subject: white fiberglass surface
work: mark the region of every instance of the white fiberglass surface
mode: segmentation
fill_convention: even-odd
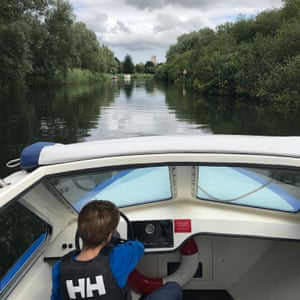
[[[253,168],[201,166],[198,172],[198,184],[197,197],[204,200],[213,201],[264,208],[291,212],[295,212],[300,209],[299,176],[296,172],[284,170],[258,169]]]

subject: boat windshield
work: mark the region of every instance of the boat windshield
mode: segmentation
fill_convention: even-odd
[[[298,170],[291,169],[263,167],[255,168],[247,166],[225,166],[201,165],[197,163],[177,166],[159,165],[121,169],[108,169],[82,173],[67,174],[50,178],[50,182],[61,195],[78,211],[88,202],[92,200],[109,200],[115,203],[118,207],[122,207],[174,199],[177,195],[181,195],[183,201],[194,196],[195,200],[216,202],[289,212],[296,212],[300,210],[300,174]],[[184,189],[188,194],[183,193],[177,189]]]
[[[66,176],[62,176],[50,179],[50,182],[63,197],[74,207],[76,211],[80,211],[85,204],[92,200],[109,200],[113,202],[119,207],[121,207],[171,199],[172,197],[169,170],[168,166],[158,166],[154,167],[144,167],[116,170],[110,170],[87,173],[75,174]]]
[[[297,212],[300,208],[300,176],[299,171],[286,169],[237,167],[229,166],[200,166],[198,169],[198,178],[197,197],[202,200],[221,202],[225,203],[277,210],[291,212]]]

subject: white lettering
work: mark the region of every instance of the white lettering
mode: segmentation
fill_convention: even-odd
[[[78,281],[78,285],[76,286],[74,285],[72,280],[68,280],[66,281],[66,285],[68,293],[70,299],[76,299],[76,293],[80,293],[80,294],[82,298],[85,297],[85,283],[84,278],[80,278]]]
[[[95,277],[96,279],[96,283],[92,284],[90,278],[86,278],[86,282],[87,298],[92,297],[93,297],[93,291],[98,291],[99,296],[106,294],[106,292],[104,284],[103,277],[102,275],[99,275]]]
[[[81,298],[89,298],[93,297],[93,293],[94,291],[98,291],[98,295],[100,296],[106,294],[106,291],[104,283],[103,276],[99,275],[95,277],[96,281],[95,283],[91,283],[91,278],[82,278],[78,279],[78,285],[76,286],[73,282],[72,280],[66,280],[66,286],[68,294],[70,299],[76,299],[76,293],[80,293]]]

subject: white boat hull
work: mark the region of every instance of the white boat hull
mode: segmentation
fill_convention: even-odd
[[[24,150],[21,156],[21,170],[4,179],[4,184],[0,191],[0,202],[3,218],[8,208],[16,201],[31,212],[46,228],[41,240],[19,264],[13,264],[12,269],[3,275],[1,283],[1,299],[49,299],[51,292],[51,268],[56,261],[75,247],[76,224],[78,212],[85,203],[93,199],[104,199],[114,201],[135,227],[135,237],[141,239],[146,246],[145,255],[137,267],[140,277],[145,276],[163,281],[174,280],[181,282],[187,299],[204,299],[209,296],[213,299],[262,299],[267,300],[298,299],[300,292],[300,251],[300,199],[300,139],[295,137],[259,137],[219,136],[189,137],[146,137],[63,145],[58,144],[38,145]],[[129,238],[128,225],[123,218],[117,228],[123,238]],[[182,253],[185,242],[192,239],[197,247],[191,254]],[[167,234],[159,234],[154,238],[142,229],[156,225],[155,230],[166,230]],[[140,291],[134,291],[134,299],[138,299]],[[142,228],[140,234],[136,228]]]

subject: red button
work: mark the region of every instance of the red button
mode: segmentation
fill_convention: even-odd
[[[190,233],[192,231],[191,226],[191,219],[178,219],[174,220],[174,232],[177,233]]]

